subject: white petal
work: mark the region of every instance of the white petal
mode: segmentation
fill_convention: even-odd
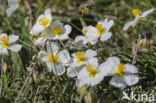
[[[41,32],[41,31],[45,29],[45,28],[41,26],[37,23],[32,27],[32,28],[30,32],[31,35],[36,35]]]
[[[91,26],[89,26],[88,29],[87,34],[86,32],[86,36],[89,43],[90,42],[93,46],[93,44],[97,43],[99,36],[97,33],[97,29],[95,27]]]
[[[50,9],[46,9],[44,13],[46,15],[47,14],[51,14],[51,10]]]
[[[44,62],[49,62],[49,64],[51,64],[48,59],[47,56],[44,56],[40,59]]]
[[[110,84],[121,89],[124,89],[126,86],[127,85],[123,82],[125,82],[123,77],[119,77],[115,76],[111,79]]]
[[[72,29],[70,25],[65,25],[64,27],[66,31],[65,30],[65,34],[69,35],[71,33]]]
[[[38,58],[41,58],[47,55],[48,54],[44,51],[40,51],[38,54]]]
[[[137,67],[133,66],[135,65],[130,64],[126,64],[123,66],[127,66],[126,67],[124,71],[126,73],[138,73],[138,71]]]
[[[18,3],[16,4],[10,5],[10,6],[6,11],[7,15],[10,16],[11,16],[12,13],[19,7]],[[16,1],[17,1],[18,0],[16,0]]]
[[[53,70],[54,74],[59,76],[63,74],[65,71],[65,67],[61,64],[53,64],[53,68],[55,68]]]
[[[104,76],[110,76],[114,75],[114,70],[112,70],[112,68],[108,62],[104,62],[100,64],[99,68],[100,72],[102,72]]]
[[[48,18],[50,22],[49,26],[51,23],[52,19],[51,10],[50,9],[46,9],[44,13],[47,18]]]
[[[9,35],[9,44],[10,44],[17,41],[19,38],[19,36],[17,35],[11,34],[13,35]]]
[[[86,62],[89,64],[95,65],[95,68],[98,67],[98,63],[99,65],[98,60],[97,58],[91,58]]]
[[[113,26],[114,22],[115,21],[111,20],[107,23],[106,29],[109,31],[112,26]]]
[[[110,63],[112,67],[113,67],[117,66],[120,62],[120,59],[118,57],[112,56],[113,57],[109,57],[106,61],[106,62]]]
[[[67,34],[62,34],[62,35],[51,38],[54,40],[64,40],[69,38]]]
[[[99,20],[97,24],[102,24],[103,27],[105,27],[108,21],[108,19],[102,19],[104,20]]]
[[[70,55],[68,51],[67,50],[63,50],[58,53],[59,62],[63,63],[64,64],[68,63],[70,60]]]
[[[87,39],[83,36],[76,36],[75,40],[73,41],[79,46],[83,46],[87,44]]]
[[[93,86],[97,85],[98,84],[103,80],[105,75],[104,76],[103,72],[99,71],[97,75],[96,73],[96,76],[93,78],[92,79],[90,82],[90,85]]]
[[[88,73],[84,67],[78,74],[77,77],[76,83],[76,87],[81,87],[85,85],[89,86],[90,84],[90,80],[92,80],[88,77]],[[85,78],[85,79],[84,80],[84,78]]]
[[[55,42],[47,42],[47,47],[46,45],[47,49],[47,52],[50,53],[51,53],[51,50],[54,55],[56,55],[58,53],[59,49],[58,44]]]
[[[14,44],[16,45],[12,45],[9,47],[7,48],[14,52],[18,52],[20,49],[21,51],[22,45],[18,44]]]
[[[46,62],[46,64],[48,68],[48,69],[50,73],[53,69],[54,71],[54,68],[52,64],[48,62]]]
[[[0,48],[0,55],[8,55],[8,51],[7,48]]]
[[[111,39],[112,33],[111,32],[107,32],[105,33],[102,35],[101,35],[100,39],[101,41],[105,41],[109,39],[110,37]]]
[[[152,9],[145,11],[142,15],[142,17],[146,17],[147,15],[152,13],[154,11],[153,7]]]
[[[0,38],[6,36],[7,38],[7,34],[5,33],[1,33],[0,36]]]
[[[126,84],[129,86],[136,85],[134,84],[138,83],[139,79],[138,76],[134,75],[126,75],[124,76]]]
[[[114,75],[114,73],[117,68],[118,64],[120,64],[120,59],[118,57],[112,56],[113,57],[109,57],[106,61],[106,64],[109,68],[110,69],[112,70],[110,70],[108,75]],[[112,68],[110,68],[110,67],[111,67]]]
[[[39,37],[35,42],[34,44],[37,45],[43,45],[45,43],[46,39],[47,38]]]
[[[97,55],[96,51],[92,50],[93,49],[88,49],[85,53],[84,55],[88,58],[89,58],[93,57]]]
[[[132,27],[132,21],[128,22],[124,25],[123,30],[126,31],[131,25]]]
[[[72,78],[77,76],[78,73],[74,68],[70,67],[68,68],[67,69],[67,76]]]

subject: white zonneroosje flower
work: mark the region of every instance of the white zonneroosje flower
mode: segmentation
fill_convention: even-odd
[[[77,75],[81,69],[85,66],[88,60],[92,58],[96,58],[94,57],[98,54],[96,52],[90,49],[89,48],[86,52],[78,51],[77,52],[72,54],[73,58],[73,63],[70,63],[72,64],[68,67],[67,71],[67,75],[70,77],[74,77],[77,76]]]
[[[44,32],[47,36],[49,40],[50,39],[57,40],[55,39],[63,40],[68,39],[68,35],[70,34],[72,29],[70,25],[66,24],[67,25],[63,25],[63,23],[61,23],[58,19],[56,22],[55,20],[52,24],[51,26],[50,24],[50,29],[48,30],[43,31],[43,34]]]
[[[46,35],[41,33],[42,34],[39,34],[35,35],[33,39],[33,43],[36,45],[43,45],[46,41],[47,40]],[[35,37],[35,41],[34,39]]]
[[[113,77],[110,82],[110,84],[116,87],[123,89],[128,85],[129,86],[136,85],[134,84],[138,83],[139,79],[139,77],[135,74],[139,72],[138,71],[136,67],[134,65],[130,64],[127,63],[127,64],[120,63],[120,61],[118,57],[110,57],[106,60],[105,64],[107,65],[103,65],[104,69],[102,70],[108,71],[108,75],[107,73],[108,76],[113,76]]]
[[[108,22],[108,19],[106,19],[98,21],[97,26],[96,24],[97,34],[99,36],[101,41],[105,41],[109,39],[110,37],[111,39],[112,34],[113,33],[109,32],[110,28],[113,26],[114,22],[113,20],[109,20]]]
[[[128,22],[124,25],[123,30],[127,30],[130,26],[134,27],[139,21],[144,21],[146,16],[149,14],[150,14],[154,11],[153,7],[152,9],[148,10],[142,13],[144,14],[140,15],[139,14],[139,10],[137,9],[132,10],[132,13],[135,17],[136,18],[132,21]]]
[[[103,62],[100,66],[98,63],[98,62],[97,58],[91,58],[93,59],[89,59],[87,65],[78,73],[76,82],[76,86],[79,88],[81,88],[83,86],[88,86],[86,87],[90,86],[94,86],[101,82],[106,74],[104,73],[106,72],[102,72],[103,67],[102,66]]]
[[[19,52],[17,51],[21,50],[22,46],[19,44],[11,44],[15,42],[19,39],[19,36],[13,34],[8,36],[6,35],[8,34],[2,33],[0,35],[0,55],[8,55],[8,49],[14,52]]]
[[[84,46],[85,45],[88,43],[91,43],[92,45],[96,43],[98,40],[97,29],[94,27],[90,25],[91,26],[87,26],[82,29],[82,32],[84,36],[78,36],[75,38],[75,42],[76,44]]]
[[[9,7],[6,11],[7,15],[10,16],[11,16],[11,15],[19,6],[19,0],[8,0],[8,5]]]
[[[49,43],[48,41],[47,46],[47,52],[43,51],[42,50],[39,54],[39,56],[43,62],[45,62],[50,72],[53,71],[55,75],[59,75],[58,76],[63,74],[64,73],[66,69],[65,70],[65,66],[67,66],[70,60],[70,56],[68,51],[66,50],[59,51],[59,48],[56,42],[53,42]]]
[[[47,28],[48,26],[49,28],[49,24],[50,25],[52,20],[52,16],[50,10],[51,9],[46,9],[44,13],[45,14],[40,15],[37,20],[36,24],[34,24],[34,27],[33,25],[31,32],[30,30],[30,34],[35,35],[36,35]]]
[[[95,27],[91,26],[87,26],[82,29],[82,31],[84,35],[85,36],[78,36],[75,38],[75,42],[80,45],[84,44],[82,45],[84,45],[88,43],[88,42],[92,44],[92,45],[98,42],[98,38],[100,38],[101,41],[105,41],[109,39],[112,35],[111,31],[110,33],[109,31],[112,26],[113,26],[114,22],[113,20],[107,21],[109,20],[106,19],[98,21],[97,25]]]

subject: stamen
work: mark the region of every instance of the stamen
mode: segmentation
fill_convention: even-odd
[[[132,9],[132,13],[135,17],[139,14],[139,10],[138,9],[134,9],[133,11]]]
[[[2,42],[1,46],[4,48],[10,47],[9,46],[9,38],[6,36],[4,36],[0,38],[0,42],[1,40]]]
[[[54,27],[52,31],[53,31],[55,37],[56,36],[60,36],[61,34],[61,27],[59,26],[55,26],[57,27]]]
[[[50,62],[51,64],[59,62],[58,61],[58,57],[56,55],[48,54],[47,58]],[[54,58],[54,62],[53,60]]]
[[[124,74],[124,72],[123,72],[126,67],[125,67],[123,63],[119,63],[121,64],[118,64],[118,69],[114,72],[118,77],[122,77]]]
[[[46,27],[47,27],[47,26],[50,22],[48,18],[44,16],[45,17],[40,18],[39,21],[38,21],[41,26]]]
[[[102,24],[97,24],[96,26],[97,30],[97,34],[100,35],[104,34],[105,30],[103,29]]]
[[[75,56],[77,57],[77,61],[79,64],[84,62],[85,57],[84,56],[84,52],[77,51],[79,52],[76,52]]]
[[[95,68],[94,70],[95,66],[90,64],[86,66],[87,71],[89,72],[89,76],[90,78],[95,77],[98,72],[96,70]]]

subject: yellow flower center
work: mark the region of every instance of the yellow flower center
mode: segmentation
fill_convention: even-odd
[[[84,56],[84,52],[77,51],[79,52],[76,52],[75,56],[77,57],[77,61],[79,64],[84,62],[85,57]]]
[[[139,10],[138,9],[134,9],[133,11],[132,9],[132,13],[135,17],[139,14]]]
[[[2,42],[1,46],[4,48],[7,48],[9,45],[9,38],[6,36],[4,36],[0,38],[1,43]]]
[[[104,34],[105,30],[103,29],[102,24],[97,24],[96,27],[98,36],[99,35],[100,35]]]
[[[95,77],[98,72],[96,70],[95,68],[94,70],[95,66],[90,64],[86,66],[87,71],[89,72],[89,76],[90,78]]]
[[[46,35],[44,33],[42,37],[43,37],[44,40],[46,37]]]
[[[55,26],[57,27],[54,27],[52,31],[54,34],[54,36],[58,36],[61,35],[61,27],[59,26]]]
[[[88,31],[86,28],[83,32],[84,32],[84,35],[86,35]]]
[[[51,64],[59,62],[58,61],[58,57],[56,55],[48,54],[47,58],[50,62]]]
[[[145,18],[141,16],[139,18],[140,21],[146,21],[146,18]]]
[[[42,34],[37,34],[36,36],[38,39],[41,35]]]
[[[44,16],[45,17],[40,18],[39,21],[38,21],[41,26],[46,27],[47,27],[48,24],[50,24],[50,22],[48,18]]]
[[[114,72],[118,77],[122,77],[124,74],[124,72],[123,72],[126,67],[125,67],[123,63],[119,63],[121,64],[118,64],[118,69]]]
[[[137,23],[140,21],[146,21],[146,18],[145,18],[141,16],[140,16],[138,20],[136,20],[136,24]]]
[[[86,35],[88,31],[86,28],[83,32],[83,33],[85,37],[86,38],[87,38]]]

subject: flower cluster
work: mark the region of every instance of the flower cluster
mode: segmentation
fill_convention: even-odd
[[[86,51],[80,50],[73,52],[70,57],[70,53],[65,47],[64,49],[59,51],[59,47],[60,47],[57,42],[57,40],[61,41],[69,38],[68,36],[71,32],[71,26],[67,24],[68,25],[64,25],[58,20],[54,21],[52,20],[52,16],[50,12],[50,9],[47,9],[43,14],[39,16],[35,24],[30,32],[31,36],[36,36],[36,40],[34,42],[35,45],[40,45],[45,46],[42,44],[45,44],[46,48],[45,50],[41,50],[38,55],[38,58],[45,62],[49,70],[50,73],[52,70],[55,75],[59,76],[65,73],[67,67],[67,76],[71,78],[76,78],[76,87],[79,88],[86,86],[86,87],[93,86],[94,86],[100,83],[104,78],[108,76],[112,76],[112,79],[110,80],[110,84],[121,89],[123,89],[127,86],[131,86],[136,84],[139,80],[139,78],[136,74],[138,73],[138,68],[131,64],[125,64],[121,63],[118,57],[113,57],[115,56],[110,57],[105,61],[101,63],[99,63],[96,50],[90,49],[88,48]],[[95,26],[90,25],[88,26],[83,27],[82,31],[83,35],[84,36],[77,36],[74,41],[77,46],[83,47],[87,45],[88,44],[95,45],[99,40],[103,42],[111,38],[112,37],[112,33],[110,30],[113,25],[114,25],[114,21],[112,20],[105,19],[103,20],[99,20]],[[153,12],[153,8],[145,12],[140,16],[138,10],[139,9],[135,9],[131,11],[136,18],[133,21],[126,23],[123,29],[126,30],[131,26],[135,26],[138,22],[143,20],[147,15]]]
[[[112,34],[113,33],[109,32],[110,28],[112,27],[114,23],[113,20],[108,21],[107,19],[103,20],[98,21],[97,25],[95,27],[90,25],[91,26],[87,26],[82,29],[82,31],[84,36],[77,36],[75,39],[75,43],[77,43],[79,45],[83,45],[83,46],[87,44],[87,43],[91,43],[89,44],[93,45],[97,43],[99,38],[100,38],[101,41],[105,41],[109,39],[110,37],[111,39]]]
[[[48,10],[45,10],[44,14],[40,15],[37,20],[35,25],[33,26],[31,32],[30,30],[30,34],[37,37],[37,38],[34,42],[35,45],[42,45],[44,44],[46,40],[63,40],[68,39],[68,35],[71,33],[71,29],[72,29],[70,25],[62,25],[64,24],[59,21],[60,20],[54,21],[52,21],[52,16],[50,10],[51,9],[46,9]]]
[[[70,34],[72,30],[71,26],[67,24],[65,25],[58,20],[54,21],[51,13],[50,9],[46,9],[45,12],[38,17],[36,22],[33,26],[30,32],[33,38],[32,38],[34,45],[40,46],[42,47],[39,53],[38,52],[38,57],[41,61],[45,63],[49,71],[54,73],[54,75],[58,76],[62,75],[66,72],[67,76],[71,78],[76,78],[76,87],[78,88],[87,87],[91,87],[96,85],[103,81],[104,78],[112,76],[112,79],[110,80],[110,84],[118,88],[123,89],[127,86],[131,86],[137,84],[139,80],[139,77],[137,76],[138,70],[133,64],[125,63],[127,64],[121,63],[119,58],[115,56],[109,57],[104,61],[103,62],[99,62],[99,58],[96,56],[98,55],[95,49],[85,48],[85,50],[81,49],[77,49],[73,51],[68,51],[68,49],[64,46],[62,41],[69,39],[69,34]],[[74,43],[77,44],[76,46],[81,48],[89,44],[89,45],[93,46],[94,45],[99,41],[104,42],[108,40],[112,37],[111,27],[115,24],[113,20],[103,19],[105,20],[99,20],[95,26],[90,25],[88,26],[83,27],[82,30],[83,35],[79,36],[78,36],[74,39]],[[1,34],[0,35],[0,55],[8,55],[8,50],[10,50],[14,52],[18,52],[23,47],[19,44],[12,44],[15,42],[19,39],[19,36],[12,34],[8,36],[7,34],[3,33]],[[146,16],[154,11],[154,9],[149,9],[151,10],[146,11],[141,15],[139,15],[139,9],[135,9],[131,11],[134,16],[136,16],[134,20],[129,22],[124,25],[123,30],[127,30],[130,26],[134,27],[138,22],[144,21]],[[64,48],[62,49],[58,42],[60,42],[60,43]]]

